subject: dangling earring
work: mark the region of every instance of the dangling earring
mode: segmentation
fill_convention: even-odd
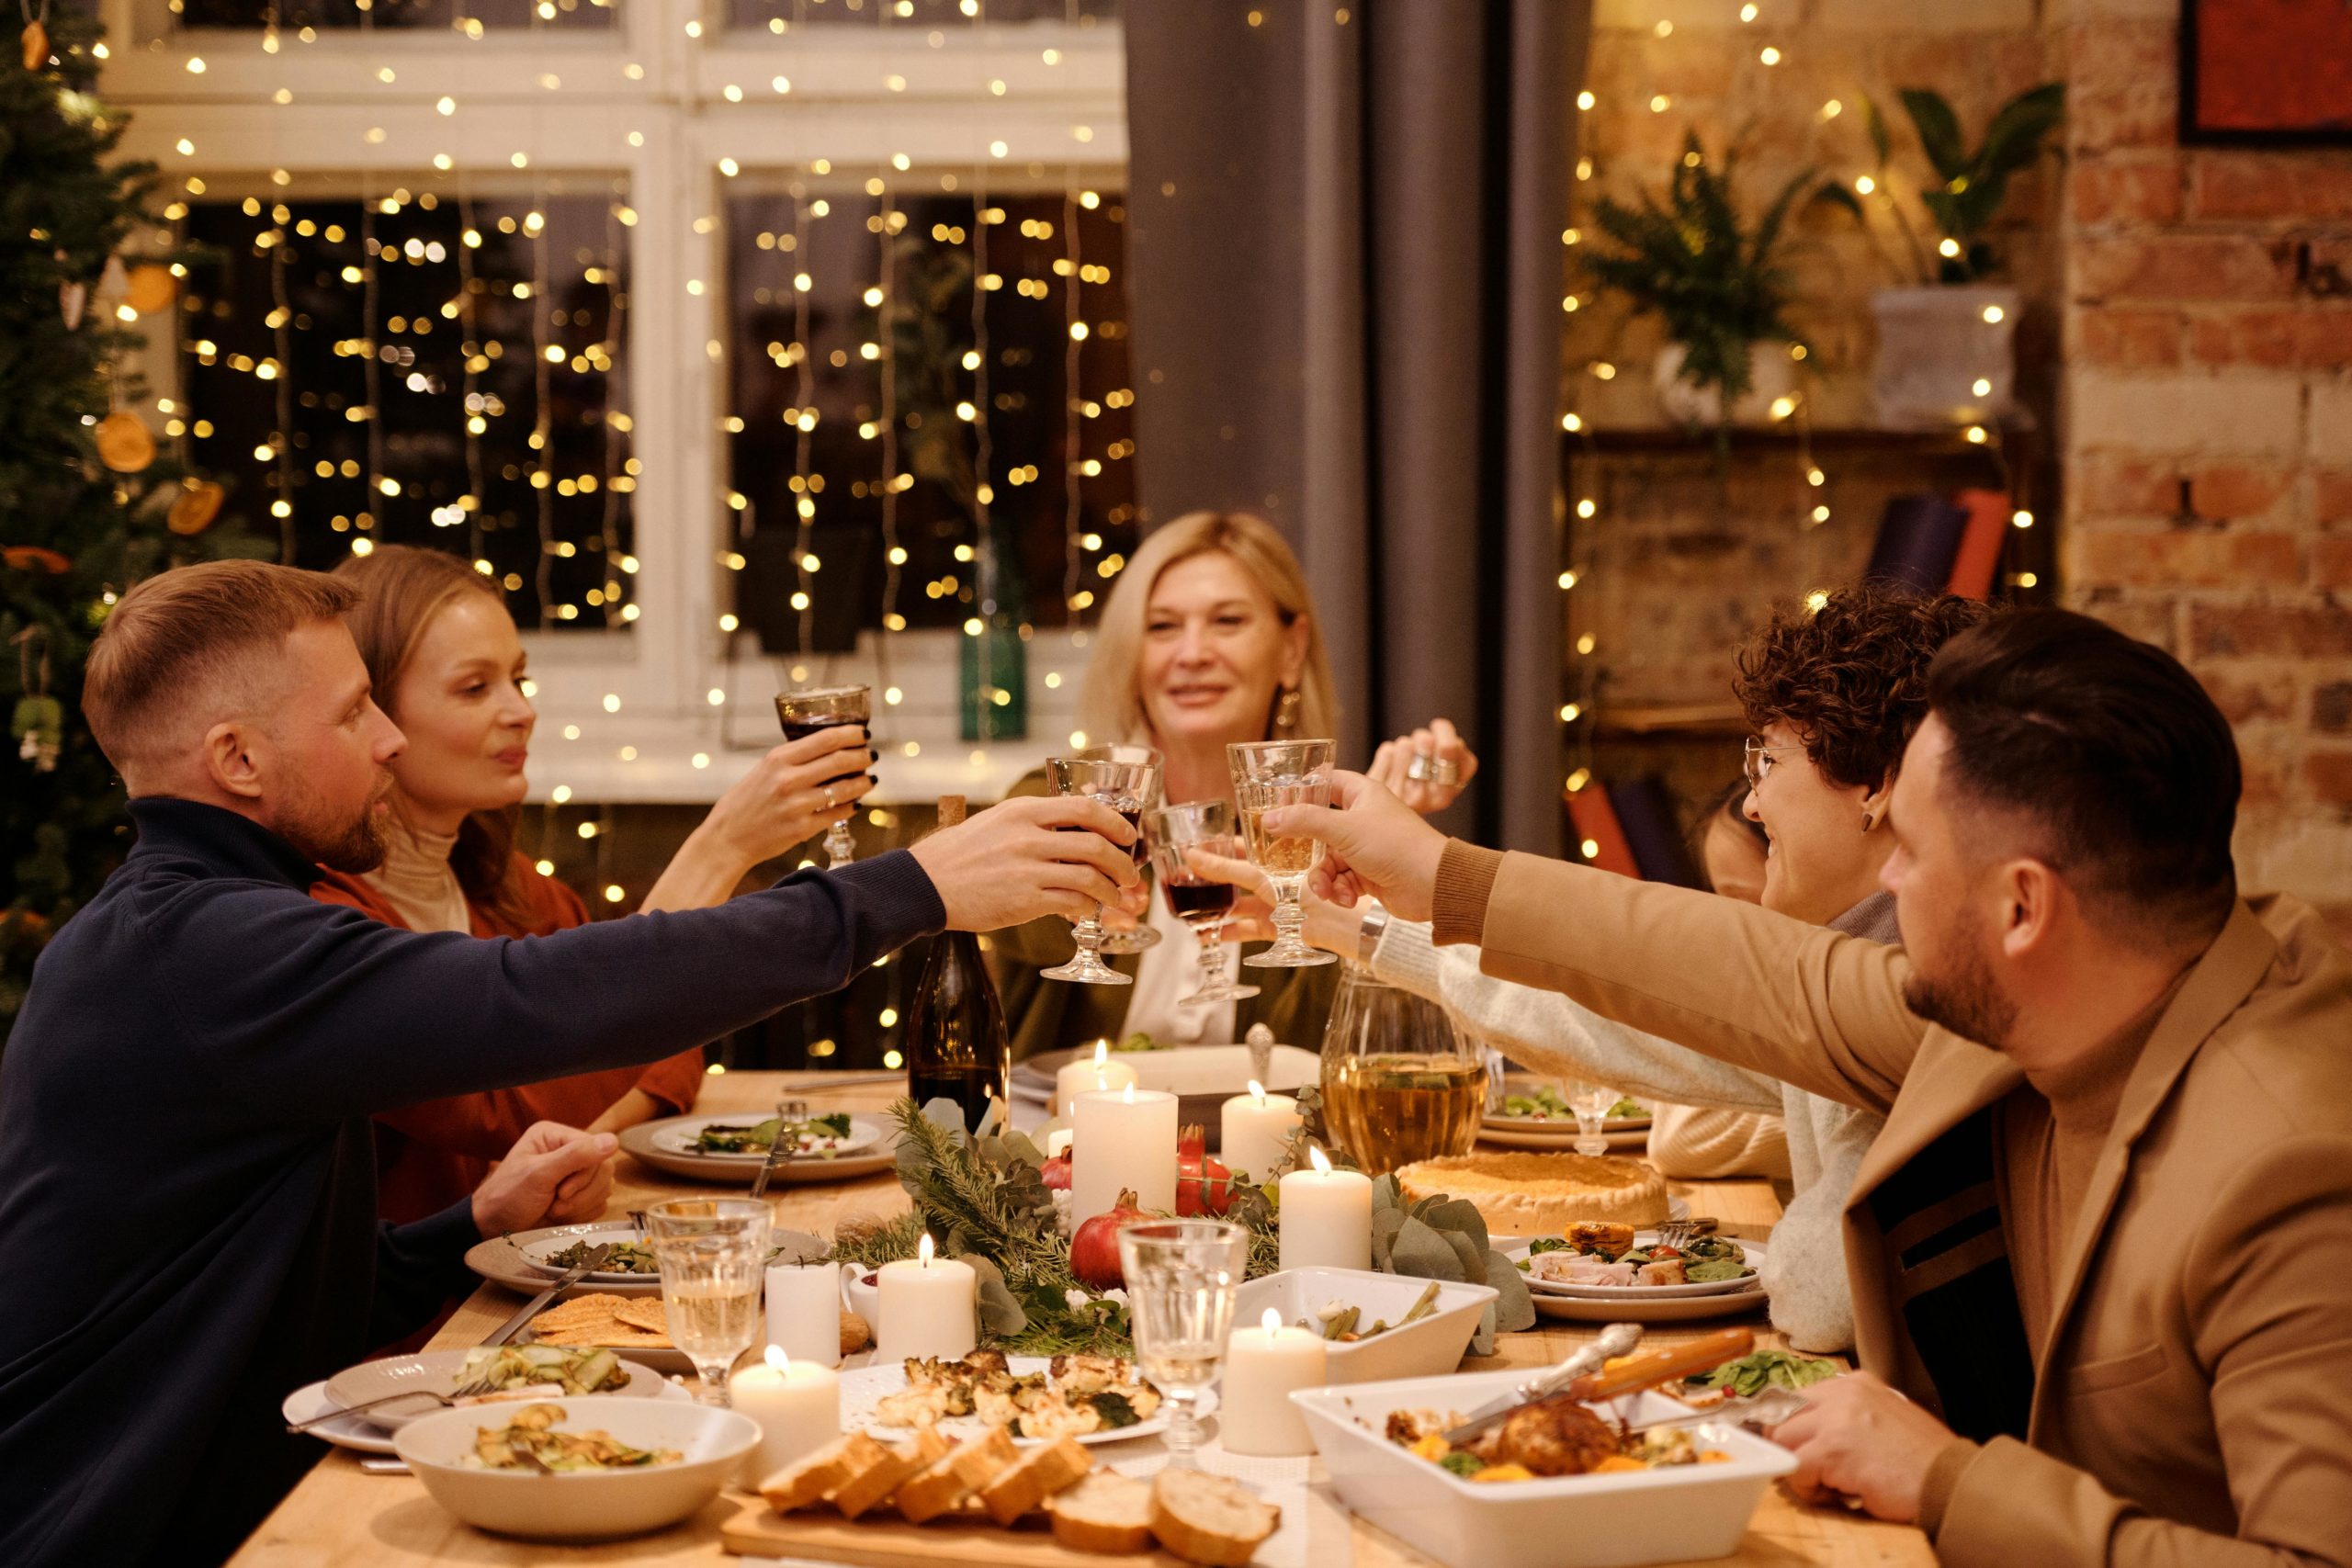
[[[1281,689],[1272,723],[1275,735],[1286,737],[1295,732],[1303,699],[1299,689],[1294,686],[1285,686]]]

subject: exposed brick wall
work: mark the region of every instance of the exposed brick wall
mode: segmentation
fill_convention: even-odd
[[[2063,228],[2064,454],[2068,478],[2061,559],[2066,602],[2165,645],[2188,661],[2235,724],[2247,777],[2237,852],[2246,886],[2296,891],[2352,925],[2352,612],[2339,600],[2352,586],[2352,153],[2184,148],[2177,139],[2177,37],[2175,6],[2141,0],[2075,0],[2052,13],[2048,35],[2071,86]]]

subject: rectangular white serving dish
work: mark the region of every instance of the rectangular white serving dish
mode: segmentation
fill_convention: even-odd
[[[1696,1432],[1703,1446],[1730,1453],[1729,1462],[1476,1485],[1386,1440],[1382,1430],[1395,1409],[1467,1412],[1513,1388],[1529,1374],[1521,1370],[1393,1381],[1293,1392],[1340,1497],[1351,1510],[1452,1568],[1623,1568],[1724,1557],[1736,1551],[1767,1484],[1796,1468],[1793,1454],[1736,1427],[1709,1426]],[[1683,1405],[1647,1393],[1627,1404],[1635,1421],[1679,1413]]]
[[[1433,1312],[1421,1318],[1360,1342],[1327,1344],[1327,1371],[1331,1384],[1350,1384],[1393,1379],[1431,1377],[1451,1373],[1459,1366],[1486,1306],[1499,1295],[1491,1285],[1441,1281]],[[1394,1324],[1411,1309],[1430,1280],[1374,1271],[1317,1267],[1285,1270],[1246,1282],[1238,1289],[1233,1323],[1237,1329],[1259,1327],[1267,1308],[1274,1308],[1284,1326],[1312,1325],[1322,1306],[1334,1301],[1361,1308],[1363,1326],[1383,1319]]]

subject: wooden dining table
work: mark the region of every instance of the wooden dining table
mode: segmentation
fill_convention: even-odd
[[[750,1496],[730,1490],[685,1522],[651,1535],[594,1545],[571,1546],[498,1538],[460,1523],[434,1503],[413,1475],[364,1471],[356,1453],[322,1445],[320,1461],[231,1560],[235,1568],[409,1568],[424,1564],[524,1565],[628,1563],[649,1568],[701,1568],[739,1562],[721,1549],[720,1529]],[[1935,1561],[1922,1532],[1838,1508],[1799,1505],[1776,1486],[1766,1492],[1735,1555],[1713,1562],[1760,1568],[1816,1564],[1836,1568],[1905,1568]],[[903,1083],[843,1073],[735,1072],[710,1075],[696,1110],[714,1113],[768,1112],[785,1093],[808,1100],[812,1110],[878,1111],[903,1094]],[[1306,1491],[1306,1568],[1431,1568],[1432,1560],[1349,1512],[1326,1483],[1317,1461]],[[844,1219],[903,1213],[909,1201],[894,1176],[888,1173],[855,1179],[772,1187],[776,1225],[831,1236]],[[1779,1217],[1780,1206],[1764,1180],[1670,1183],[1696,1213],[1716,1216],[1728,1235],[1762,1239]],[[1599,1330],[1593,1325],[1540,1318],[1535,1329],[1499,1337],[1496,1356],[1465,1359],[1464,1372],[1552,1365]],[[523,1303],[521,1294],[486,1282],[441,1326],[429,1348],[463,1348],[481,1344]],[[621,1153],[608,1213],[616,1215],[660,1199],[724,1190],[663,1175]],[[1723,1325],[1653,1326],[1645,1345],[1672,1344]],[[1752,1317],[1759,1347],[1784,1344],[1763,1319]]]

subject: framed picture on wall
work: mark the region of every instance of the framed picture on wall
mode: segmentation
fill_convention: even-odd
[[[2352,5],[2344,0],[2183,0],[2178,136],[2183,143],[2266,146],[2352,145]]]

